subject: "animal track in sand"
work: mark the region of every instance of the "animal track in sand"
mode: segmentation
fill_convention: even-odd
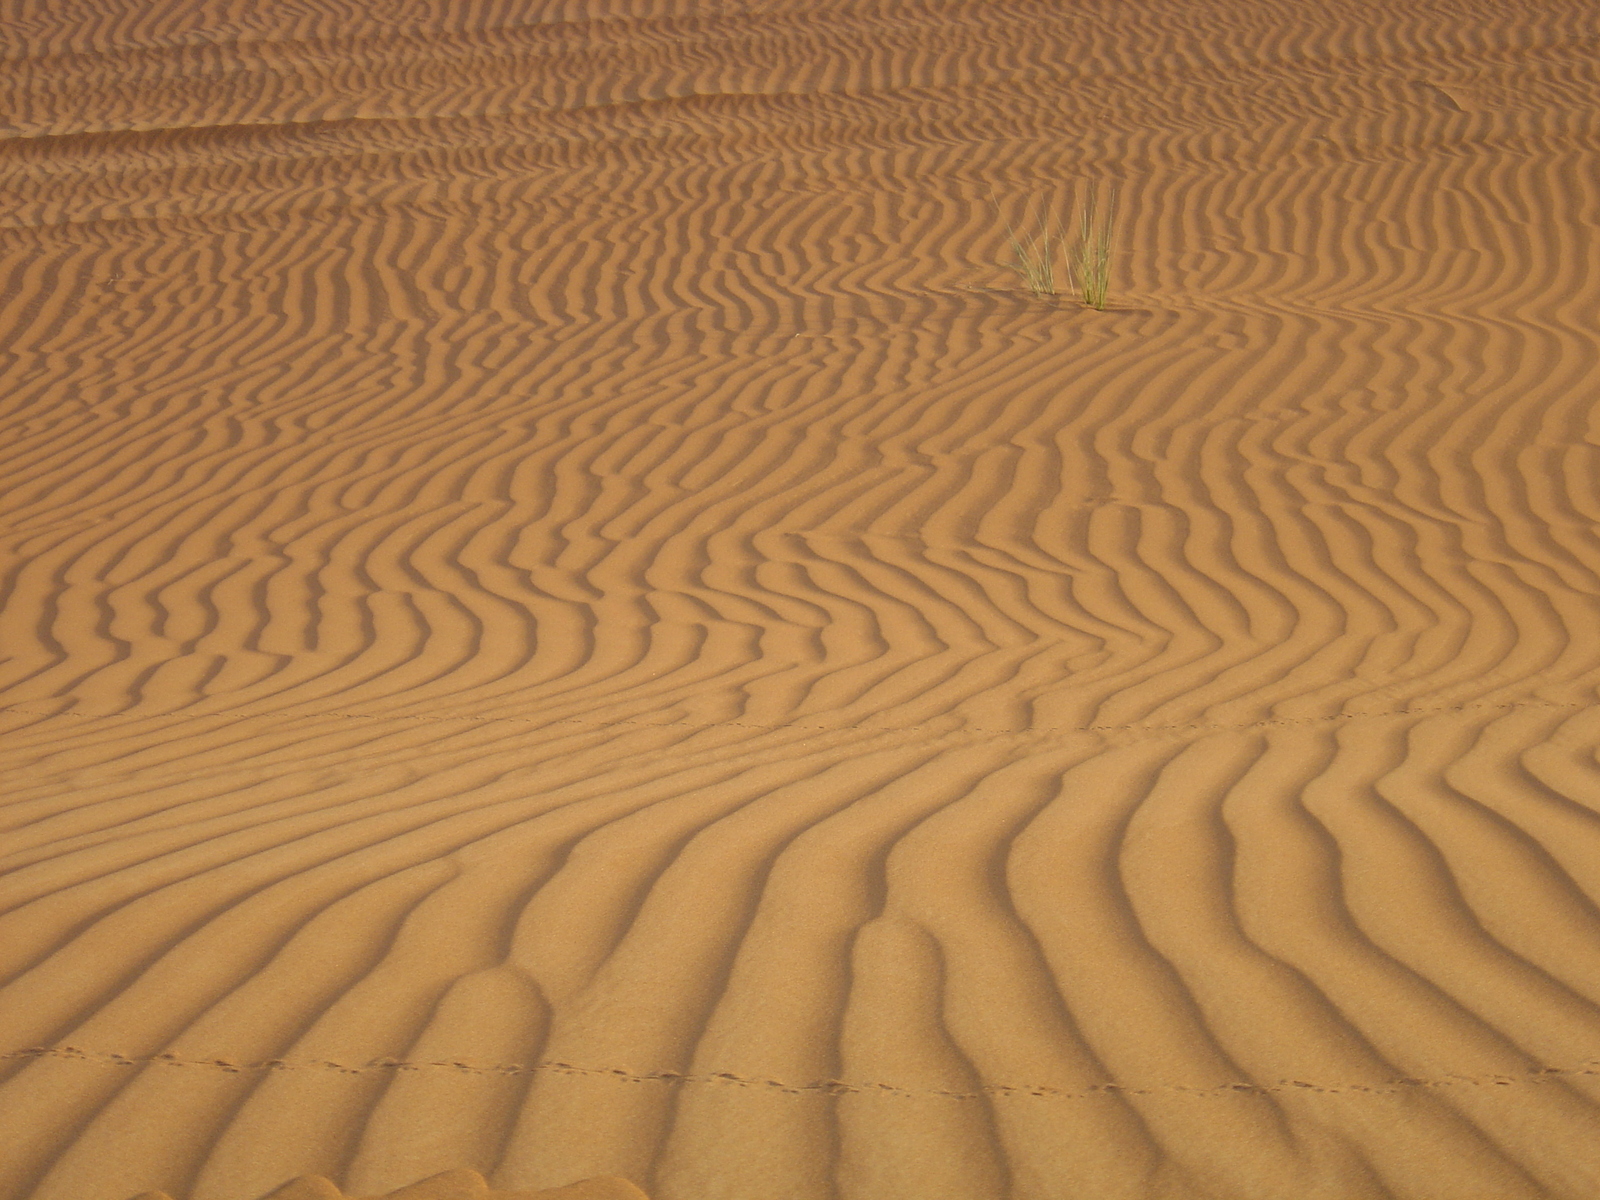
[[[762,1088],[789,1094],[821,1093],[829,1095],[863,1094],[972,1100],[994,1097],[1085,1099],[1097,1096],[1179,1094],[1198,1097],[1307,1091],[1325,1094],[1390,1094],[1416,1089],[1534,1084],[1566,1077],[1600,1076],[1600,1059],[1570,1067],[1550,1067],[1514,1075],[1481,1076],[1449,1075],[1432,1078],[1397,1078],[1380,1085],[1282,1080],[1271,1083],[1233,1082],[1204,1087],[1163,1084],[1147,1085],[1104,1084],[1073,1090],[1037,1085],[994,1084],[967,1091],[910,1088],[889,1083],[824,1080],[801,1083],[742,1076],[727,1072],[692,1073],[664,1071],[636,1073],[619,1068],[588,1067],[562,1062],[481,1064],[459,1061],[414,1061],[378,1060],[362,1063],[279,1059],[253,1063],[162,1054],[140,1058],[65,1046],[35,1047],[0,1054],[0,1060],[53,1058],[131,1068],[150,1066],[205,1068],[232,1073],[255,1072],[329,1071],[348,1075],[378,1072],[445,1071],[474,1075],[519,1076],[545,1073],[592,1076],[630,1083],[658,1083],[672,1085],[721,1085]]]

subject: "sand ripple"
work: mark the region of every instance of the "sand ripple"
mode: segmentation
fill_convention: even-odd
[[[1597,17],[1589,4],[1250,5],[830,4],[739,11],[684,4],[10,4],[0,132],[0,405],[6,480],[0,536],[0,864],[0,1197],[36,1200],[252,1200],[301,1175],[372,1196],[460,1167],[517,1191],[620,1175],[662,1200],[952,1200],[1591,1197],[1600,1192],[1600,457],[1596,425]],[[1111,310],[1032,300],[1002,270],[1005,213],[1115,183],[1122,215]]]

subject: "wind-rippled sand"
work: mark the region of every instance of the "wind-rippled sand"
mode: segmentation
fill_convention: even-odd
[[[301,1175],[364,1197],[460,1168],[521,1192],[620,1175],[663,1200],[1593,1200],[1600,1187],[1600,10],[1586,0],[957,2],[7,0],[0,15],[0,467],[5,509],[1,555],[0,1195],[9,1200],[253,1200]],[[1116,186],[1119,205],[1111,308],[1034,300],[1004,268],[1006,220]]]

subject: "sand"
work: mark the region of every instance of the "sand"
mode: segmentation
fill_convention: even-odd
[[[619,1177],[600,1177],[556,1188],[522,1192],[491,1190],[482,1175],[469,1169],[454,1169],[416,1182],[373,1200],[641,1200],[645,1195],[636,1185]],[[331,1180],[315,1175],[299,1177],[274,1190],[266,1200],[345,1200],[344,1195]],[[134,1200],[173,1200],[162,1192],[146,1192]]]
[[[257,1200],[295,1179],[302,1200],[405,1194],[411,1200],[561,1188],[686,1200],[1594,1200],[1600,1180],[1600,12],[1590,0],[770,0],[6,0],[0,7],[0,774],[0,1200]],[[1005,267],[1007,221],[1117,192],[1111,303],[1033,297]]]

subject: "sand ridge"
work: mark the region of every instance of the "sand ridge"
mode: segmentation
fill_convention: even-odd
[[[627,1181],[614,1177],[599,1177],[560,1187],[532,1192],[514,1192],[492,1191],[481,1175],[468,1169],[455,1169],[411,1184],[371,1200],[644,1200],[644,1193]],[[343,1200],[344,1195],[335,1184],[321,1176],[303,1176],[275,1189],[266,1200]],[[141,1194],[133,1200],[172,1200],[159,1191]]]
[[[605,1199],[1032,1200],[1586,1200],[1600,1190],[1600,477],[1596,11],[1561,0],[1180,4],[1166,0],[711,4],[656,0],[106,3],[0,0],[0,773],[0,1200],[242,1200],[365,1197],[548,1196],[588,1179]],[[1113,301],[1104,313],[1029,296],[1003,266],[1006,220],[1117,188]]]

